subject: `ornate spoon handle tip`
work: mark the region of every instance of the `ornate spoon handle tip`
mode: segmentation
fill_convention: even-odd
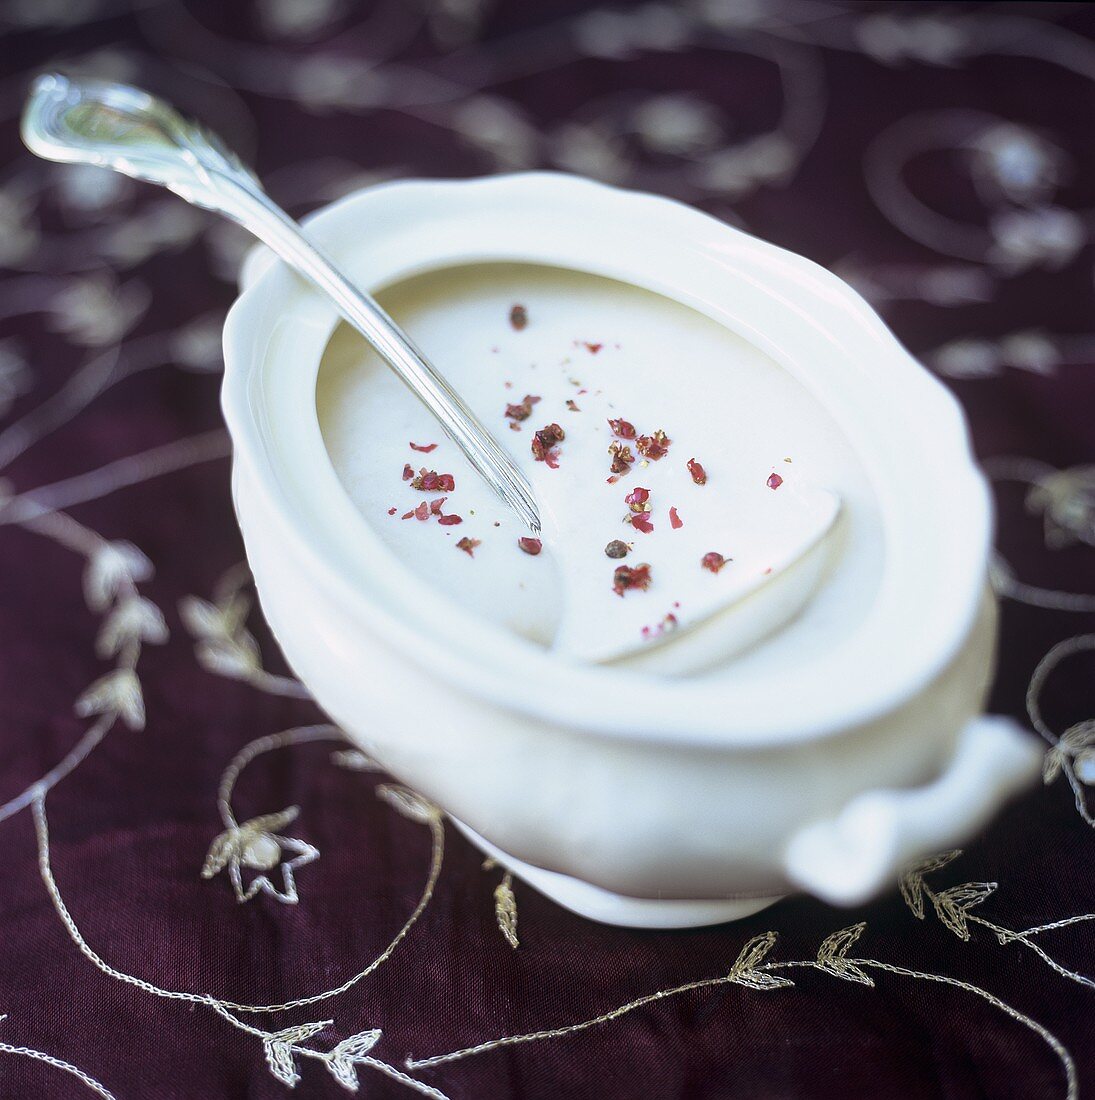
[[[93,80],[75,81],[57,73],[38,77],[31,88],[22,119],[22,139],[31,151],[47,160],[98,165],[169,189],[192,204],[218,212],[246,228],[334,301],[343,317],[361,333],[432,413],[477,471],[535,535],[541,533],[539,511],[529,483],[508,454],[415,345],[373,298],[356,287],[304,234],[300,226],[267,196],[258,180],[218,137],[146,92],[129,86]]]

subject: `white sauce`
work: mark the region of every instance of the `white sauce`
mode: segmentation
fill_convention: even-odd
[[[704,316],[664,297],[600,277],[529,265],[482,265],[427,274],[392,287],[379,298],[520,463],[533,483],[545,520],[544,551],[534,558],[517,548],[524,529],[482,482],[417,401],[356,334],[340,326],[325,353],[316,394],[320,422],[333,465],[355,504],[392,550],[448,596],[484,617],[575,660],[607,660],[685,635],[687,628],[756,590],[755,606],[769,584],[830,532],[839,506],[867,536],[877,525],[863,473],[846,441],[808,390],[755,347]],[[632,469],[610,485],[610,418],[620,417],[648,436],[662,428],[672,441],[665,458],[645,464],[631,439]],[[859,592],[845,562],[836,564],[826,584],[852,615],[861,612],[876,575],[858,546]],[[555,470],[532,457],[534,431],[554,421],[566,431]],[[405,464],[455,476],[453,492],[418,493],[402,477]],[[650,491],[652,534],[631,527],[625,496],[638,485]],[[649,589],[613,592],[616,567],[651,565]],[[459,526],[401,516],[438,496],[447,496],[442,512],[463,517]],[[504,413],[528,393],[541,398],[515,432]],[[604,546],[617,538],[634,547],[621,561],[607,558]],[[709,550],[731,559],[716,575],[700,566]],[[527,309],[528,325],[518,332],[510,323],[511,307],[519,303]],[[686,464],[693,457],[705,467],[708,482],[696,486]],[[456,545],[464,537],[480,541],[470,556]],[[413,451],[408,443],[439,444],[430,454]],[[831,614],[832,593],[815,601]],[[669,507],[675,508],[682,526],[671,525]]]

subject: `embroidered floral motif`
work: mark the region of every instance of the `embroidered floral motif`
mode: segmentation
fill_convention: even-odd
[[[211,878],[226,867],[238,901],[242,903],[250,900],[261,891],[285,903],[294,904],[299,901],[294,874],[296,869],[319,858],[318,848],[297,839],[281,835],[279,831],[297,818],[300,809],[294,806],[280,812],[256,817],[228,829],[217,836],[210,847],[201,873],[203,878]],[[279,870],[282,878],[282,889],[275,887],[268,874],[275,869]],[[244,870],[260,872],[245,885]]]
[[[1078,653],[1095,650],[1095,633],[1073,637],[1057,644],[1041,660],[1033,673],[1027,692],[1026,704],[1031,723],[1049,744],[1043,764],[1043,779],[1047,785],[1063,774],[1072,790],[1077,811],[1089,826],[1095,827],[1095,817],[1088,807],[1086,788],[1095,786],[1095,719],[1080,720],[1058,736],[1049,728],[1042,714],[1041,696],[1050,674],[1067,658]]]

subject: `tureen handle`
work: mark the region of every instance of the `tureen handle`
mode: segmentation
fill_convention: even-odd
[[[1009,718],[986,716],[971,721],[960,733],[952,759],[940,777],[922,788],[878,790],[856,796],[835,818],[806,825],[792,837],[784,856],[785,873],[793,884],[831,904],[857,905],[871,898],[899,875],[902,869],[916,859],[965,841],[986,822],[1002,801],[1026,785],[1038,771],[1042,755],[1037,742]]]

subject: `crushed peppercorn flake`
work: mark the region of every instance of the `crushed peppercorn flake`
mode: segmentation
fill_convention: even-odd
[[[672,529],[676,530],[683,527],[683,522],[680,518],[676,507],[671,507],[669,510],[669,516]]]
[[[697,485],[705,485],[707,481],[707,475],[703,465],[694,458],[690,458],[686,464],[693,482]]]
[[[542,541],[532,537],[526,536],[518,538],[517,542],[518,546],[522,551],[531,556],[535,556],[539,555],[542,549]]]
[[[455,488],[454,475],[421,468],[418,474],[411,479],[411,487],[417,490],[425,492],[452,492]],[[406,469],[403,477],[406,481]]]
[[[611,456],[610,471],[615,474],[620,474],[629,472],[635,460],[632,451],[626,443],[616,440],[609,445],[608,452]]]
[[[651,461],[657,461],[666,455],[672,441],[662,429],[658,429],[651,436],[643,435],[636,438],[636,448],[643,457]]]
[[[528,315],[526,307],[520,304],[514,304],[509,313],[509,321],[512,328],[516,331],[522,331],[527,327],[528,321]]]
[[[770,489],[775,490],[779,488],[782,484],[784,479],[777,473],[773,472],[767,480],[767,485]]]
[[[630,546],[622,540],[614,539],[607,544],[605,548],[605,554],[611,559],[621,559],[627,556]]]
[[[429,502],[423,501],[415,508],[403,514],[402,519],[405,520],[413,518],[423,522],[427,520],[431,514]]]
[[[634,589],[644,591],[648,589],[652,581],[651,572],[651,566],[647,563],[641,563],[634,566],[620,565],[614,570],[613,579],[613,592],[622,597],[626,591]]]
[[[504,416],[514,421],[523,421],[528,418],[531,414],[533,406],[540,402],[541,398],[537,395],[526,394],[521,402],[506,405]]]
[[[464,551],[470,557],[474,557],[474,551],[481,544],[481,540],[464,536],[455,544],[457,549]]]
[[[649,498],[650,498],[650,490],[640,486],[636,486],[630,493],[625,496],[625,503],[627,503],[631,511],[635,513],[645,512],[650,510]]]
[[[543,461],[552,469],[558,469],[558,452],[555,445],[565,439],[565,430],[558,424],[553,422],[536,431],[531,442],[531,451],[536,461]]]
[[[438,447],[438,443],[422,444],[417,444],[411,441],[409,445],[412,450],[422,453],[430,453]]]
[[[701,560],[701,566],[716,575],[726,564],[728,560],[722,554],[712,551],[705,554]]]
[[[621,418],[610,418],[607,422],[615,435],[622,439],[631,440],[636,438],[636,430],[633,424],[628,421]]]

